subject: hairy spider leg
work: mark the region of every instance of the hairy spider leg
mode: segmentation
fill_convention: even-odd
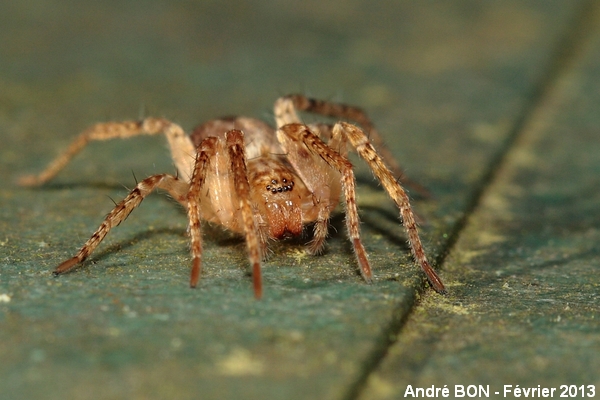
[[[200,206],[201,190],[205,182],[207,171],[210,163],[210,159],[214,156],[218,139],[217,137],[210,137],[203,140],[197,148],[193,170],[187,194],[188,226],[188,233],[190,236],[190,243],[192,258],[192,264],[190,280],[190,287],[195,288],[199,280],[201,272],[202,241],[201,220],[201,210]]]
[[[274,105],[274,111],[277,127],[290,123],[301,123],[296,111],[303,111],[336,118],[347,119],[357,122],[366,131],[370,141],[374,144],[383,159],[395,177],[409,187],[413,189],[420,195],[426,198],[430,198],[431,194],[428,189],[417,182],[407,177],[391,152],[385,144],[381,136],[368,116],[361,108],[307,97],[299,94],[295,94],[279,98]]]
[[[225,138],[212,136],[204,139],[199,145],[190,185],[190,189],[187,196],[189,225],[189,231],[191,239],[191,248],[193,260],[190,282],[190,287],[195,287],[199,280],[201,269],[201,256],[202,252],[201,239],[201,191],[205,182],[207,173],[210,169],[210,160],[214,159],[220,140],[225,140],[225,145],[233,177],[233,189],[239,202],[238,206],[241,213],[243,229],[246,241],[247,249],[252,271],[254,294],[257,299],[262,298],[261,257],[261,246],[259,230],[253,214],[245,155],[244,154],[244,139],[243,134],[240,130],[234,129],[226,133]]]
[[[374,174],[382,184],[387,192],[400,210],[402,221],[408,236],[408,241],[414,258],[418,263],[423,271],[426,275],[432,287],[439,293],[446,293],[445,287],[442,281],[430,265],[425,254],[418,232],[416,223],[408,197],[406,193],[394,178],[392,172],[387,168],[382,159],[378,154],[365,133],[358,127],[352,124],[340,122],[333,127],[333,138],[341,136],[348,139],[357,152],[366,162]]]
[[[302,142],[307,150],[323,159],[329,166],[341,174],[341,181],[345,199],[346,224],[349,237],[352,243],[362,277],[365,281],[370,282],[372,277],[371,269],[366,252],[360,238],[359,220],[355,192],[355,179],[352,165],[348,159],[335,151],[326,144],[304,124],[292,123],[281,126],[277,131],[277,135],[283,147],[287,149],[295,142]]]
[[[172,197],[185,206],[186,206],[186,196],[189,187],[188,183],[168,174],[157,174],[149,177],[139,182],[124,200],[117,204],[90,238],[83,246],[76,255],[60,264],[53,272],[56,275],[69,271],[82,262],[92,253],[105,237],[111,229],[117,226],[126,219],[129,215],[142,201],[146,196],[156,189],[162,189],[167,191]]]
[[[154,135],[164,133],[168,141],[171,152],[172,158],[179,173],[187,182],[190,178],[194,159],[194,147],[191,141],[180,126],[165,119],[159,118],[147,118],[141,121],[130,121],[101,123],[94,125],[81,133],[61,155],[57,156],[39,175],[27,175],[19,178],[18,183],[23,186],[33,186],[40,185],[50,180],[58,174],[70,161],[77,154],[91,141],[101,141],[119,138],[123,139],[141,135]]]
[[[381,137],[364,111],[359,108],[341,104],[314,99],[301,95],[289,95],[277,100],[274,107],[277,126],[300,122],[296,110],[305,111],[338,118],[346,118],[356,121],[365,129],[368,134],[354,125],[346,123],[336,124],[330,129],[319,124],[318,130],[327,134],[330,138],[330,148],[332,143],[343,143],[346,139],[339,139],[340,127],[352,127],[353,134],[359,131],[359,135],[346,134],[359,154],[368,164],[399,208],[401,212],[403,223],[408,234],[411,251],[434,289],[440,293],[447,293],[442,282],[428,262],[422,247],[416,226],[415,218],[406,193],[393,176],[401,177],[398,179],[411,187],[425,197],[431,196],[426,188],[404,176],[401,169],[389,149],[385,146]],[[377,153],[370,142],[374,143],[381,155]]]
[[[244,137],[241,131],[234,129],[227,133],[226,138],[227,142],[227,146],[233,172],[235,192],[239,200],[239,206],[241,211],[248,254],[250,263],[252,267],[252,275],[255,298],[260,299],[262,296],[261,259],[261,245],[259,231],[257,223],[255,219],[251,203],[250,188],[244,150]]]

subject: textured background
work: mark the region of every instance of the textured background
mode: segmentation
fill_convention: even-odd
[[[127,1],[80,2],[66,1],[3,2],[0,6],[0,213],[0,395],[1,399],[274,398],[381,399],[402,397],[408,384],[421,387],[481,384],[502,392],[502,385],[545,386],[600,384],[599,333],[600,141],[597,105],[600,99],[600,16],[596,2],[565,1],[351,1]],[[264,267],[265,299],[253,300],[243,241],[213,229],[206,232],[204,276],[197,291],[187,288],[189,262],[185,215],[178,205],[160,195],[150,196],[102,245],[86,264],[76,272],[53,279],[49,271],[79,248],[118,199],[124,197],[136,177],[174,170],[161,137],[92,144],[49,185],[27,190],[14,185],[17,175],[39,171],[81,131],[94,122],[152,115],[173,119],[188,130],[201,121],[224,115],[241,114],[272,120],[271,104],[278,96],[292,92],[359,105],[368,111],[409,176],[432,190],[430,201],[414,195],[414,206],[424,222],[421,232],[427,249],[449,288],[448,296],[433,294],[410,259],[396,211],[363,165],[357,161],[362,231],[376,277],[372,286],[360,280],[340,215],[334,219],[326,254],[317,258],[303,255],[301,241],[277,244]]]

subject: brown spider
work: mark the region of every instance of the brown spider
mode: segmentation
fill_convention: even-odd
[[[160,118],[146,118],[141,121],[110,122],[97,124],[80,134],[63,154],[58,157],[38,175],[24,176],[18,182],[25,186],[40,185],[50,180],[90,141],[165,133],[177,172],[177,176],[166,174],[153,175],[139,182],[124,200],[118,203],[76,255],[60,264],[54,271],[55,276],[69,271],[86,259],[100,243],[112,228],[118,225],[155,189],[163,189],[186,208],[189,221],[188,230],[191,240],[192,263],[190,285],[195,288],[200,278],[202,249],[201,219],[212,222],[245,236],[252,272],[255,297],[262,297],[261,261],[269,239],[275,240],[300,234],[305,224],[314,223],[314,235],[308,246],[308,253],[317,254],[322,251],[327,234],[330,214],[339,202],[340,196],[344,193],[347,230],[364,280],[370,283],[372,274],[366,252],[360,239],[353,167],[347,158],[348,142],[367,163],[399,209],[413,255],[436,292],[445,293],[445,286],[428,262],[421,243],[408,197],[394,174],[400,177],[401,171],[391,154],[383,145],[370,120],[362,110],[350,106],[311,99],[301,95],[290,95],[278,99],[274,106],[277,130],[256,119],[241,117],[217,119],[200,125],[188,137],[179,125]],[[331,117],[354,120],[363,127],[382,152],[380,157],[362,129],[350,123],[340,122],[333,124],[302,124],[295,110],[311,112]],[[383,162],[384,157],[394,173]]]

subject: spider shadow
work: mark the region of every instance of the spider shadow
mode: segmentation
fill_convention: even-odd
[[[114,183],[109,183],[105,181],[100,181],[94,182],[87,181],[83,182],[74,182],[64,183],[56,182],[46,183],[41,186],[37,187],[33,187],[29,188],[34,190],[38,189],[42,189],[46,191],[60,191],[82,189],[114,190],[124,190],[131,191],[135,185],[130,188],[124,184]],[[126,195],[122,196],[125,197]]]
[[[420,187],[412,187],[413,184],[409,183],[402,183],[402,187],[407,193],[412,200],[426,201],[435,199],[433,195],[428,188],[417,183],[416,184]],[[382,185],[373,175],[366,172],[355,173],[355,178],[358,186],[367,187],[374,191],[381,191],[386,192]]]
[[[162,227],[162,228],[147,230],[133,235],[126,239],[123,239],[117,242],[109,244],[102,249],[94,253],[78,267],[72,270],[67,272],[68,273],[74,272],[81,269],[86,269],[90,267],[90,264],[94,265],[104,260],[109,256],[117,254],[121,251],[137,246],[142,242],[148,241],[152,239],[156,239],[157,236],[170,236],[181,237],[186,231],[175,227]],[[102,267],[106,269],[118,268],[124,266],[124,263],[118,259],[108,265]],[[185,253],[186,246],[181,248]]]
[[[361,222],[368,227],[370,231],[383,237],[390,242],[402,249],[410,252],[410,248],[407,241],[408,239],[404,231],[399,236],[397,229],[402,228],[402,222],[398,213],[394,213],[388,210],[374,206],[366,205],[360,207],[361,213]],[[382,220],[386,221],[386,224],[381,224]]]

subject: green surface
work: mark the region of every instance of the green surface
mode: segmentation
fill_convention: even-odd
[[[594,385],[600,390],[600,327],[598,309],[600,146],[598,129],[600,25],[596,3],[552,1],[345,2],[265,2],[79,2],[27,1],[0,4],[0,175],[5,183],[0,190],[0,399],[238,398],[401,398],[408,384],[421,387],[480,384],[499,392],[505,384],[527,386]],[[340,215],[336,217],[325,255],[306,257],[299,242],[277,244],[264,267],[265,296],[259,303],[253,299],[243,242],[215,229],[206,230],[205,273],[197,291],[187,288],[189,261],[185,213],[164,196],[152,195],[113,233],[84,266],[76,272],[53,279],[49,271],[77,250],[113,206],[109,198],[121,199],[137,177],[174,170],[161,137],[93,144],[51,183],[35,190],[14,186],[17,175],[39,171],[80,131],[96,121],[137,118],[141,115],[166,116],[190,130],[196,123],[222,115],[243,114],[270,119],[271,104],[280,95],[297,91],[366,108],[410,177],[430,188],[434,199],[415,201],[426,249],[447,283],[449,294],[442,297],[425,288],[421,273],[411,263],[397,212],[363,166],[357,163],[363,238],[376,275],[372,286],[360,280]]]
[[[563,70],[547,88],[525,122],[519,137],[491,182],[444,266],[445,275],[453,278],[453,294],[442,299],[428,292],[406,323],[384,361],[370,377],[363,399],[390,399],[404,396],[410,388],[448,385],[453,395],[456,385],[488,385],[492,397],[504,397],[504,384],[524,388],[556,388],[554,399],[565,393],[560,385],[577,385],[577,398],[599,397],[597,390],[600,385],[600,276],[598,272],[600,264],[600,207],[600,135],[597,128],[597,106],[600,101],[598,73],[600,66],[600,30],[595,29],[574,48]],[[599,27],[600,15],[596,10],[586,22]],[[513,392],[509,391],[506,397],[513,398]],[[594,385],[596,393],[586,385]]]

